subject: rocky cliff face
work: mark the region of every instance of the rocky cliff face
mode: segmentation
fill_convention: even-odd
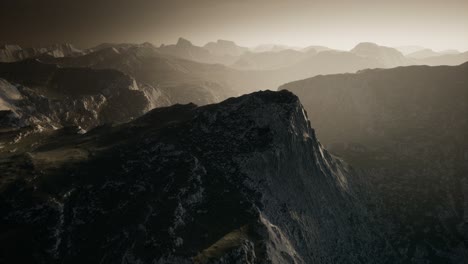
[[[329,154],[320,144],[297,97],[287,91],[277,92],[260,92],[227,100],[219,104],[200,107],[190,104],[155,109],[137,120],[114,127],[100,127],[80,136],[72,129],[55,131],[34,144],[29,144],[14,154],[2,152],[0,202],[1,260],[18,262],[18,256],[25,262],[50,263],[116,262],[131,263],[392,263],[395,255],[363,204],[367,196],[364,181],[343,162]]]
[[[402,261],[417,263],[465,263],[468,259],[467,245],[468,237],[467,207],[468,143],[468,63],[453,67],[445,66],[434,67],[422,66],[403,67],[385,70],[366,70],[356,74],[342,74],[316,77],[287,84],[279,88],[289,90],[298,95],[307,110],[320,139],[332,152],[342,157],[356,168],[362,169],[375,187],[376,196],[383,198],[382,213],[382,226],[388,226],[390,233],[389,238],[402,255]]]

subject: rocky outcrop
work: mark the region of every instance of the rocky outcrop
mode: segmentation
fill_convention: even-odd
[[[3,45],[0,49],[0,62],[13,62],[43,56],[63,57],[72,56],[82,55],[84,52],[76,48],[70,44],[57,44],[46,47],[23,48],[17,45]]]
[[[20,62],[0,64],[0,77],[5,79],[0,82],[0,98],[4,109],[14,111],[26,124],[37,125],[49,128],[57,128],[70,125],[79,126],[86,130],[105,123],[126,122],[145,113],[156,106],[170,105],[168,101],[161,92],[150,86],[138,84],[133,78],[114,70],[95,70],[87,68],[61,68],[55,65],[42,63],[35,60],[28,60]]]
[[[0,258],[6,262],[67,263],[195,263],[393,263],[395,253],[388,246],[384,237],[363,204],[366,197],[365,182],[342,161],[330,155],[320,144],[297,97],[287,91],[272,92],[266,91],[229,99],[219,104],[200,107],[190,104],[155,109],[135,121],[115,127],[101,127],[82,135],[60,130],[34,145],[25,146],[14,154],[3,153],[0,195]]]
[[[0,62],[10,62],[18,60],[18,56],[17,55],[22,49],[21,47],[17,45],[12,45],[6,44],[0,47]]]

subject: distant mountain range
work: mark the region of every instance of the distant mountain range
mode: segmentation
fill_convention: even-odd
[[[69,123],[81,127],[86,130],[106,122],[125,122],[153,108],[174,104],[191,102],[201,105],[219,102],[227,98],[258,90],[274,89],[284,83],[324,74],[351,73],[366,69],[385,68],[414,64],[438,65],[443,64],[460,64],[468,60],[468,53],[448,53],[443,55],[427,50],[420,50],[405,57],[402,53],[395,49],[370,43],[361,43],[350,51],[338,51],[319,46],[309,47],[303,50],[286,49],[275,51],[253,52],[230,41],[222,40],[211,42],[202,47],[195,46],[190,41],[180,38],[177,44],[157,47],[149,43],[137,44],[117,44],[105,43],[86,50],[79,50],[68,44],[39,48],[30,48],[24,49],[16,45],[5,45],[0,49],[1,69],[0,74],[6,90],[11,91],[11,87],[16,87],[13,97],[27,98],[20,105],[9,95],[2,95],[4,103],[3,109],[15,112],[23,122],[60,127]],[[117,72],[111,76],[123,75],[120,86],[129,93],[127,102],[121,101],[129,112],[120,117],[107,118],[103,106],[114,108],[115,95],[108,99],[105,91],[109,88],[98,86],[100,82],[111,84],[109,77],[104,69]],[[82,120],[65,113],[66,109],[58,104],[71,104],[81,107],[82,114],[89,117]],[[56,87],[62,85],[66,89],[81,91],[88,88],[93,91],[88,94],[67,94],[57,97]],[[39,98],[47,98],[42,109],[32,111],[30,106],[38,103]],[[60,80],[56,77],[66,72],[67,77]],[[45,116],[53,116],[53,120],[48,120]],[[426,52],[436,56],[425,56]]]
[[[231,41],[220,40],[216,42],[211,42],[202,47],[195,46],[190,41],[180,38],[176,45],[162,46],[162,53],[178,56],[189,60],[193,60],[205,63],[219,63],[239,69],[248,70],[269,70],[282,67],[288,67],[302,60],[307,60],[311,54],[334,50],[323,46],[310,46],[305,48],[301,48],[278,45],[265,45],[250,49],[246,47],[242,47],[237,45]],[[427,65],[458,65],[466,60],[468,52],[462,53],[455,50],[449,50],[437,52],[418,46],[409,46],[394,48],[382,46],[372,43],[364,42],[357,45],[349,51],[359,56],[379,61],[385,68],[400,66],[429,64]]]
[[[448,55],[452,54],[455,55],[460,54],[460,52],[455,50],[448,50],[440,52],[436,52],[430,49],[424,49],[422,50],[421,50],[408,54],[407,57],[418,59],[423,59],[432,57],[436,57],[444,55]]]
[[[77,77],[71,76],[69,81],[79,78],[77,67],[94,74],[95,70],[109,69],[121,72],[133,81],[125,81],[129,83],[136,82],[137,90],[141,91],[146,101],[136,114],[129,114],[124,118],[117,118],[113,121],[125,121],[155,107],[191,102],[201,105],[219,102],[227,98],[258,90],[274,89],[287,82],[325,74],[350,73],[371,68],[386,68],[414,64],[443,65],[441,64],[456,65],[468,61],[468,53],[464,53],[429,56],[416,56],[430,51],[423,50],[412,54],[413,58],[404,55],[396,49],[381,46],[371,43],[361,43],[350,51],[339,51],[317,46],[312,46],[302,50],[285,49],[276,51],[253,52],[245,47],[237,46],[234,42],[222,40],[211,42],[202,47],[195,46],[190,41],[180,38],[177,44],[157,47],[149,43],[137,44],[122,43],[118,44],[105,43],[86,50],[79,50],[68,44],[43,48],[25,49],[15,45],[4,45],[0,50],[0,59],[4,61],[3,71],[0,75],[7,83],[6,87],[16,86],[23,97],[28,97],[19,85],[33,89],[36,81],[43,88],[35,90],[34,95],[44,96],[50,100],[56,100],[49,92],[51,86],[41,79],[54,77],[54,71],[63,72],[62,68],[76,69]],[[21,113],[28,120],[36,120],[36,124],[45,122],[37,116],[40,111],[34,114],[18,110],[21,106],[15,106],[16,112]],[[79,125],[86,129],[101,123],[96,116],[90,119],[88,123],[73,121],[74,125]],[[61,126],[65,123],[63,117],[57,117],[52,126]],[[95,108],[101,103],[96,97],[90,104]],[[66,99],[75,102],[89,99],[75,97]],[[99,96],[100,92],[99,88],[92,96]],[[78,79],[76,84],[88,85]],[[17,76],[12,76],[14,67]],[[48,70],[43,74],[42,69],[57,69]],[[107,82],[104,75],[102,82]],[[92,110],[94,116],[99,115]],[[69,121],[71,116],[64,119]],[[39,69],[39,73],[34,72]]]
[[[272,65],[289,66],[294,63],[299,59],[307,59],[311,52],[316,53],[333,50],[324,46],[313,45],[303,48],[272,44],[262,45],[252,48],[239,46],[235,42],[227,40],[218,40],[214,42],[210,42],[202,46],[193,45],[189,40],[183,38],[179,38],[176,44],[162,45],[157,48],[160,53],[203,63],[218,63],[239,68],[242,65],[254,64],[251,67],[243,66],[243,69],[256,70],[271,70]],[[442,57],[445,55],[459,55],[463,58],[466,58],[466,54],[455,50],[447,50],[438,52],[419,46],[402,46],[394,48],[382,46],[367,42],[362,42],[349,51],[364,57],[370,57],[382,61],[387,67],[424,64],[428,63],[432,65],[438,61],[446,65],[455,65],[459,64],[459,58],[457,61],[457,56],[449,57]],[[22,48],[17,45],[13,45],[5,44],[0,47],[0,62],[11,62],[45,55],[49,55],[55,57],[65,57],[81,55],[99,50],[104,48],[113,47],[118,49],[123,48],[129,48],[137,44],[123,43],[117,44],[105,43],[95,47],[83,50],[78,49],[69,44],[59,44],[46,47],[30,48]],[[249,57],[256,56],[256,52],[263,60],[272,61],[269,63],[260,63],[250,62]],[[276,53],[288,53],[297,52],[294,56],[298,58],[283,62],[285,57]],[[154,46],[149,43],[144,43],[143,46]]]
[[[217,76],[206,76],[204,73],[202,78],[197,74],[197,78],[203,81],[213,82],[232,90],[236,94],[252,91],[256,89],[274,89],[278,86],[289,81],[302,79],[321,74],[352,72],[368,68],[387,68],[412,65],[458,65],[468,60],[468,52],[462,53],[455,51],[436,52],[420,47],[399,47],[405,54],[396,49],[377,45],[373,43],[361,43],[349,51],[337,51],[321,46],[311,46],[301,49],[282,46],[267,46],[263,49],[251,49],[239,46],[232,41],[222,40],[208,43],[202,47],[194,45],[188,40],[180,38],[176,44],[156,47],[149,43],[139,44],[115,44],[105,43],[86,50],[79,50],[68,44],[51,46],[46,48],[24,49],[16,45],[4,45],[0,50],[0,61],[7,62],[17,61],[29,58],[36,58],[53,57],[57,58],[68,57],[84,57],[77,60],[81,61],[91,57],[102,56],[104,52],[113,52],[108,48],[113,48],[124,56],[131,50],[139,49],[138,57],[142,58],[146,56],[156,56],[167,61],[173,61],[169,63],[165,63],[168,70],[175,72],[181,70],[178,75],[169,75],[163,74],[159,76],[167,76],[188,75],[182,72],[199,72],[189,67],[202,68],[217,68]],[[190,67],[180,66],[190,64],[179,59],[206,64],[222,64],[218,66],[210,66],[192,63]],[[104,60],[99,67],[103,68],[107,66]],[[180,65],[174,68],[170,63]],[[117,68],[110,65],[109,68]],[[132,75],[129,71],[125,73]]]
[[[419,46],[402,46],[398,47],[394,47],[396,49],[406,56],[416,58],[424,58],[443,55],[448,54],[457,54],[461,53],[457,50],[445,50],[437,52],[427,48]]]

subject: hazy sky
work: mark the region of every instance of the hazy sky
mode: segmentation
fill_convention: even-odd
[[[11,42],[27,45],[47,44],[57,42],[69,42],[84,46],[88,46],[103,42],[143,42],[148,41],[158,45],[162,43],[174,43],[180,35],[199,45],[211,40],[224,39],[233,40],[242,45],[249,46],[265,43],[285,44],[294,46],[323,45],[334,48],[349,49],[360,42],[369,41],[388,46],[419,45],[439,50],[454,48],[463,51],[468,50],[468,0],[342,0],[308,0],[234,0],[174,0],[168,1],[150,0],[0,0],[0,42]]]

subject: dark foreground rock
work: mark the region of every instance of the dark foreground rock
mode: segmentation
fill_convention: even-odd
[[[397,258],[363,204],[363,199],[367,199],[364,182],[346,164],[330,155],[319,143],[298,98],[288,91],[276,92],[260,92],[227,100],[219,104],[200,107],[190,104],[155,109],[138,119],[124,125],[99,127],[81,135],[71,128],[55,131],[28,145],[18,143],[16,153],[0,153],[0,262],[15,263],[316,263],[394,263]],[[26,137],[22,141],[33,140]]]

